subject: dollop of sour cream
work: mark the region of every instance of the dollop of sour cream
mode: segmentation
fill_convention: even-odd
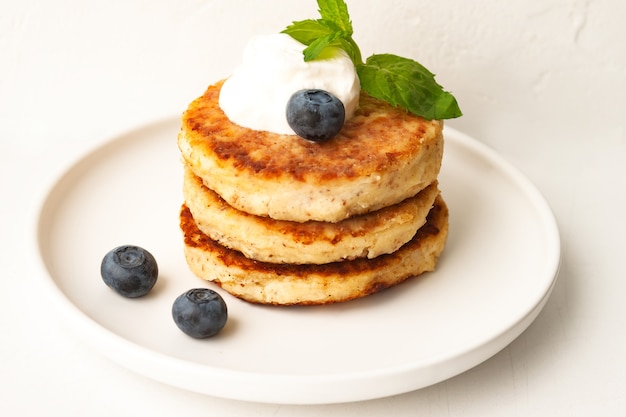
[[[307,47],[286,34],[272,34],[253,37],[244,50],[242,61],[222,86],[219,99],[220,107],[232,122],[251,129],[268,131],[280,134],[295,134],[287,122],[286,115],[287,102],[294,93],[303,89],[321,89],[331,93],[341,100],[345,108],[346,120],[352,116],[358,106],[360,84],[356,70],[350,58],[341,48],[328,47],[319,58],[308,62],[304,61],[303,50]]]

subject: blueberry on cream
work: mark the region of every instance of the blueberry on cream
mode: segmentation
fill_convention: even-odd
[[[301,90],[292,95],[287,105],[286,114],[287,121],[292,129],[300,136],[305,139],[316,142],[328,140],[337,135],[343,126],[345,118],[345,108],[342,102],[334,95],[326,91],[317,89],[311,90]]]
[[[339,47],[327,47],[317,59],[306,62],[303,58],[303,52],[306,46],[284,33],[254,36],[249,42],[244,51],[242,61],[222,86],[219,98],[219,106],[232,122],[247,128],[282,134],[297,134],[290,125],[285,115],[288,103],[293,94],[302,90],[323,90],[333,95],[343,104],[345,112],[343,123],[352,116],[358,107],[360,92],[360,83],[354,64],[346,52]]]

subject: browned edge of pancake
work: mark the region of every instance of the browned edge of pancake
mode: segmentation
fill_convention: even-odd
[[[200,278],[211,281],[219,285],[232,295],[252,303],[282,305],[316,305],[343,302],[373,294],[398,284],[410,278],[433,270],[440,254],[444,247],[448,232],[448,209],[443,199],[439,196],[429,214],[425,225],[419,229],[414,238],[396,252],[371,259],[362,259],[318,265],[273,264],[251,260],[239,252],[225,248],[212,240],[198,229],[188,208],[183,204],[180,213],[180,226],[183,233],[186,250],[205,251],[216,255],[221,264],[252,274],[258,273],[270,276],[275,283],[291,281],[297,285],[308,285],[314,281],[320,281],[331,289],[334,281],[339,283],[347,277],[358,277],[365,276],[362,288],[346,296],[335,297],[331,295],[323,299],[315,299],[276,303],[270,300],[246,298],[243,293],[237,290],[237,283],[232,283],[227,287],[212,275],[210,270],[192,270]],[[402,275],[384,274],[391,263],[397,265],[416,252],[423,252],[423,265],[418,261],[417,269]],[[254,285],[263,286],[264,282],[256,282]],[[379,279],[382,274],[385,279]]]
[[[209,87],[203,95],[191,103],[183,115],[177,143],[185,164],[211,189],[238,210],[275,219],[302,222],[313,220],[329,222],[337,222],[352,216],[377,210],[400,202],[413,196],[436,180],[441,166],[444,144],[441,121],[424,119],[363,93],[356,114],[349,119],[336,137],[320,143],[313,143],[293,135],[285,135],[245,128],[230,121],[219,107],[220,82]]]
[[[183,115],[181,130],[195,151],[211,157],[217,166],[230,166],[243,178],[245,174],[260,181],[291,180],[321,184],[341,178],[348,179],[393,171],[415,160],[416,155],[441,147],[443,121],[439,120],[427,120],[362,92],[356,114],[347,121],[339,134],[330,140],[322,142],[307,141],[295,135],[288,135],[251,129],[232,123],[219,106],[219,95],[223,80],[208,87],[203,95],[192,101]]]
[[[320,264],[366,257],[371,259],[386,253],[394,252],[411,239],[419,228],[426,222],[426,218],[439,192],[437,181],[403,202],[372,212],[360,215],[335,223],[312,221],[299,223],[257,216],[238,210],[231,206],[216,193],[205,186],[201,179],[185,168],[184,190],[185,205],[189,208],[198,228],[209,237],[225,247],[241,252],[248,258],[271,263]]]

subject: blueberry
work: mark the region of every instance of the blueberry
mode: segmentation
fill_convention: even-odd
[[[132,245],[124,245],[115,248],[108,252],[103,259],[101,265],[101,275],[104,282],[108,286],[124,297],[133,298],[144,296],[153,288],[157,280],[158,272],[158,267],[155,259],[152,254],[140,247]]]
[[[215,335],[220,332],[225,325],[228,317],[227,308],[226,304],[221,296],[216,292],[210,289],[204,288],[196,288],[187,291],[175,299],[172,308],[172,315],[175,323],[185,334],[198,339],[210,337]]]
[[[293,129],[295,133],[305,139],[318,142],[327,140],[332,138],[342,129],[345,119],[345,111],[344,104],[335,96],[327,91],[316,89],[310,89],[308,90],[301,90],[293,94],[287,103],[286,115],[289,126]]]

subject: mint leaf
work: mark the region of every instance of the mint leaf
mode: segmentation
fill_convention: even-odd
[[[310,44],[304,51],[304,60],[307,62],[316,59],[322,52],[326,47],[333,45],[333,41],[340,35],[336,33],[333,33],[319,38],[310,43]]]
[[[360,50],[358,46],[351,36],[337,38],[332,44],[341,48],[348,54],[352,61],[355,67],[362,64],[362,58]]]
[[[330,46],[337,47],[344,50],[356,67],[358,65],[362,63],[361,53],[358,47],[351,37],[342,32],[336,32],[317,39],[311,43],[304,51],[304,61],[310,61],[318,58],[325,48]]]
[[[295,22],[281,32],[289,35],[296,40],[307,46],[304,52],[304,58],[306,62],[316,59],[326,47],[331,46],[338,47],[346,51],[355,65],[362,62],[362,60],[359,48],[349,34],[343,31],[332,21],[328,21],[323,19],[313,20],[307,20]]]
[[[357,66],[357,70],[361,84],[361,88],[373,97],[386,101],[394,106],[399,106],[415,114],[428,119],[447,119],[460,117],[462,113],[454,96],[447,92],[436,82],[433,74],[416,61],[390,54],[371,55],[365,63]]]
[[[349,15],[346,3],[342,0],[318,0],[319,12],[322,19],[329,22],[333,22],[338,28],[348,36],[351,36],[353,32],[352,24]]]
[[[281,32],[290,35],[291,37],[305,45],[309,45],[317,39],[332,34],[334,30],[325,25],[319,20],[314,20],[310,19],[308,20],[294,22]]]

